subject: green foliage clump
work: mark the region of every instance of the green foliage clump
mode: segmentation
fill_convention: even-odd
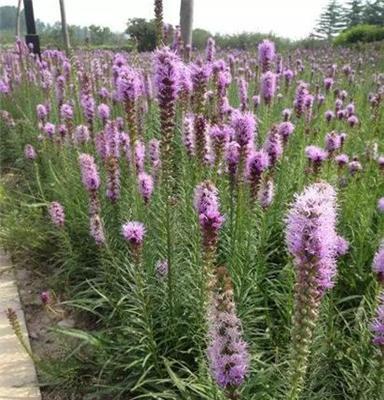
[[[334,44],[339,45],[343,45],[356,43],[361,42],[373,42],[377,41],[384,40],[384,27],[377,26],[373,25],[357,25],[339,34],[334,40]]]

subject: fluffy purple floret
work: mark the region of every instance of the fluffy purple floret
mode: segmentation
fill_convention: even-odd
[[[84,154],[80,154],[79,159],[83,185],[85,186],[86,190],[90,191],[90,192],[98,190],[100,186],[100,179],[96,164],[92,155],[82,153]]]
[[[65,215],[63,206],[60,203],[56,202],[51,202],[48,208],[48,210],[52,223],[58,227],[63,227],[65,222]]]
[[[153,187],[154,185],[152,176],[144,172],[140,172],[138,176],[138,184],[140,193],[145,203],[148,203],[152,195],[153,191]]]
[[[380,348],[384,349],[384,292],[382,292],[379,298],[379,304],[376,311],[376,315],[371,325],[371,330],[374,336],[373,339],[373,343],[377,346],[382,347]]]
[[[231,122],[231,126],[233,127],[235,134],[235,138],[236,140],[242,148],[247,146],[252,143],[253,143],[255,135],[256,127],[256,122],[255,118],[253,114],[248,112],[244,113],[236,111],[238,112],[233,113]]]
[[[125,240],[130,244],[135,247],[141,246],[143,243],[144,238],[146,231],[144,225],[140,222],[135,221],[131,221],[126,223],[122,226],[122,234]]]
[[[336,273],[336,261],[338,245],[340,244],[339,237],[336,232],[336,221],[337,217],[336,206],[336,193],[332,186],[325,182],[322,182],[313,184],[305,189],[303,193],[297,195],[286,219],[286,241],[289,252],[294,256],[296,266],[299,271],[303,269],[309,271],[315,269],[316,275],[317,289],[320,295],[333,286],[334,277]]]

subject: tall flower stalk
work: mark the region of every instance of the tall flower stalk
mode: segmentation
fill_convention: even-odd
[[[242,335],[241,323],[236,314],[232,283],[226,267],[219,267],[213,277],[211,283],[211,291],[210,302],[208,310],[208,337],[209,341],[207,353],[211,374],[215,382],[224,391],[226,398],[235,400],[240,398],[238,389],[245,380],[249,367],[249,356],[246,342],[243,340]]]
[[[164,39],[164,35],[163,28],[164,30],[163,15],[163,1],[161,0],[154,0],[155,26],[156,24],[156,43],[159,48],[163,43]]]
[[[180,58],[166,47],[165,47],[155,52],[155,82],[157,90],[157,98],[160,112],[161,144],[161,160],[162,172],[161,176],[164,184],[164,192],[166,205],[164,221],[167,233],[167,252],[168,274],[168,289],[170,313],[172,318],[173,298],[172,243],[172,227],[171,202],[173,152],[173,139],[175,127],[176,103],[178,93],[180,76]]]
[[[308,363],[308,358],[322,298],[327,290],[333,286],[336,272],[336,264],[340,239],[336,232],[336,193],[332,186],[324,182],[320,182],[307,187],[302,194],[297,196],[287,216],[286,241],[289,252],[293,255],[296,273],[295,295],[292,334],[292,350],[289,379],[290,379],[289,400],[297,400],[302,390]]]
[[[198,185],[195,190],[194,205],[199,218],[199,222],[202,238],[203,263],[202,276],[202,294],[203,300],[207,300],[207,283],[212,276],[215,259],[220,228],[221,228],[224,221],[224,217],[220,212],[219,206],[218,189],[209,181],[205,181]]]
[[[80,154],[79,159],[83,184],[89,195],[89,209],[90,231],[91,236],[93,237],[97,245],[100,246],[105,243],[105,238],[104,229],[100,214],[101,210],[98,195],[98,190],[100,186],[100,179],[96,164],[93,157],[88,154]]]

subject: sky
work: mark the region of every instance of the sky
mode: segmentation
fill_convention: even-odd
[[[213,33],[238,33],[246,31],[253,32],[272,33],[293,39],[300,39],[306,37],[312,31],[323,8],[329,0],[194,0],[194,27],[206,29]],[[87,26],[92,24],[107,26],[114,31],[124,31],[129,18],[139,17],[149,19],[153,18],[153,0],[65,0],[67,19],[68,24]],[[35,14],[35,18],[50,23],[60,20],[59,0],[33,0]],[[164,14],[164,21],[175,25],[179,24],[179,16],[180,0],[163,0]],[[7,5],[17,5],[17,0],[0,0],[0,6]],[[340,2],[345,3],[346,0]]]

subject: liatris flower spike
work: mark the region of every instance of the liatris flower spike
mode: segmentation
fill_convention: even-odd
[[[233,292],[232,283],[228,273],[225,267],[219,267],[216,272],[210,284],[212,292],[211,299],[208,311],[209,340],[209,344],[207,352],[210,370],[213,378],[218,386],[225,391],[225,395],[230,399],[234,399],[238,398],[237,389],[244,382],[248,372],[249,366],[249,356],[247,343],[242,339],[241,323],[236,314],[236,309],[233,297]]]
[[[325,292],[333,286],[336,273],[336,262],[341,238],[336,234],[336,193],[332,186],[324,182],[318,182],[305,189],[303,193],[297,196],[287,216],[286,241],[289,252],[293,255],[296,273],[295,297],[292,336],[292,351],[290,371],[290,378],[291,386],[288,398],[294,400],[298,399],[303,386],[313,334],[319,312],[321,300]]]
[[[51,220],[54,225],[60,228],[64,227],[65,220],[65,216],[64,209],[60,203],[56,202],[51,202],[48,209]]]
[[[384,357],[384,290],[379,297],[379,304],[376,311],[376,315],[371,325],[371,330],[374,336],[373,339],[373,343],[380,348],[382,352],[382,356]]]
[[[128,243],[130,247],[136,263],[140,262],[140,257],[146,230],[144,226],[141,222],[133,221],[129,221],[122,226],[122,233],[123,237]]]
[[[375,273],[378,281],[381,285],[384,285],[384,241],[383,241],[380,246],[374,257],[373,262],[372,268],[374,273]]]
[[[24,155],[27,160],[32,160],[32,161],[36,159],[37,158],[37,154],[33,146],[29,144],[27,144],[24,149]]]

